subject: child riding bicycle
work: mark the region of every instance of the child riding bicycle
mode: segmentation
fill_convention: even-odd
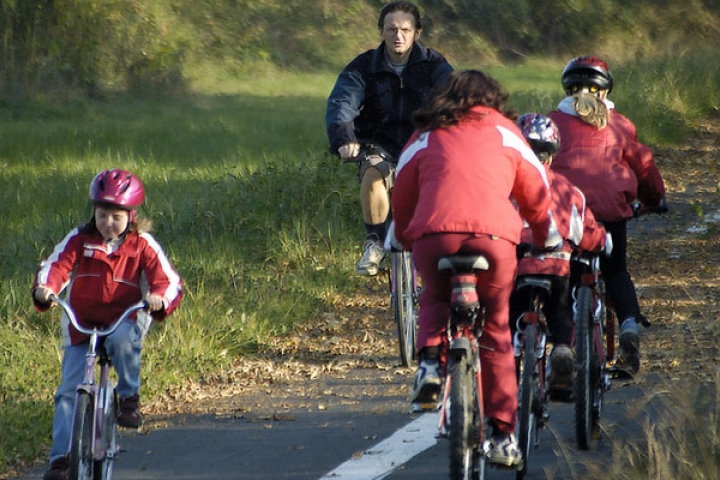
[[[428,403],[436,399],[442,384],[440,368],[450,309],[451,292],[450,271],[437,269],[440,257],[455,255],[482,254],[489,260],[489,269],[478,273],[477,295],[485,309],[483,333],[480,337],[483,391],[488,392],[484,407],[493,427],[488,461],[508,467],[517,466],[522,459],[514,433],[517,414],[517,388],[514,358],[509,327],[509,300],[515,276],[517,246],[523,221],[510,199],[511,194],[516,200],[521,213],[532,227],[537,247],[556,246],[562,239],[551,233],[553,224],[549,213],[550,197],[544,169],[522,136],[504,105],[508,97],[495,80],[478,71],[452,72],[447,82],[433,92],[426,105],[415,113],[416,131],[404,149],[399,161],[392,205],[395,222],[394,234],[405,249],[413,251],[413,258],[423,280],[417,343],[420,363],[416,375],[411,402]]]
[[[593,55],[573,58],[564,68],[561,80],[566,96],[559,104],[557,109],[548,114],[558,126],[563,142],[553,161],[552,169],[564,175],[585,194],[589,207],[613,238],[613,250],[610,256],[600,258],[600,266],[607,290],[608,300],[612,303],[620,325],[620,360],[631,374],[638,371],[640,359],[640,324],[650,325],[641,313],[634,285],[627,268],[627,220],[633,217],[632,203],[637,199],[653,211],[660,213],[667,211],[664,182],[655,163],[652,149],[638,141],[635,124],[615,110],[615,104],[607,98],[613,89],[613,78],[606,62]]]
[[[606,246],[606,233],[604,228],[596,222],[592,212],[587,208],[584,194],[563,176],[551,169],[553,157],[560,147],[561,140],[557,125],[548,117],[534,112],[520,116],[517,122],[523,135],[544,166],[550,184],[551,200],[551,209],[560,234],[565,240],[561,249],[554,252],[542,252],[538,255],[527,255],[519,260],[517,274],[518,278],[528,275],[548,278],[552,283],[551,295],[543,309],[554,346],[550,358],[551,371],[549,381],[550,394],[569,394],[573,388],[572,377],[574,366],[574,358],[572,348],[573,317],[569,291],[570,257],[573,250],[592,252],[602,251]],[[514,290],[511,299],[510,322],[513,329],[517,318],[522,314],[528,302],[521,291]],[[532,233],[529,228],[525,228],[521,237],[524,243],[532,243]]]
[[[181,280],[155,239],[149,233],[150,222],[138,219],[137,210],[144,200],[144,187],[136,175],[119,169],[101,171],[92,181],[89,194],[94,213],[86,224],[70,231],[41,264],[34,280],[33,298],[37,311],[46,311],[51,305],[50,296],[65,290],[68,300],[81,324],[88,327],[110,325],[125,309],[143,299],[147,301],[152,319],[162,321],[176,309],[182,297]],[[55,409],[53,425],[53,443],[50,454],[51,465],[42,480],[66,480],[68,473],[68,452],[76,387],[82,382],[88,337],[78,332],[63,316],[62,335],[64,351],[62,363],[62,379],[55,395]],[[145,312],[141,312],[131,321],[125,322],[105,340],[105,345],[118,376],[116,391],[120,399],[117,424],[127,428],[138,428],[143,424],[139,406],[140,372],[142,341],[150,320]]]

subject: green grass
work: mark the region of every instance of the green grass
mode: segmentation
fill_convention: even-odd
[[[291,74],[268,70],[252,78],[235,78],[220,70],[205,69],[193,78],[195,92],[184,97],[152,100],[108,99],[102,102],[68,101],[53,103],[0,102],[0,203],[3,207],[0,252],[0,477],[13,467],[45,455],[50,442],[53,391],[59,379],[58,313],[40,315],[33,309],[30,294],[33,275],[41,258],[73,227],[89,219],[87,188],[96,171],[117,166],[135,171],[147,186],[147,199],[141,213],[154,221],[154,232],[185,281],[185,300],[176,314],[152,331],[145,349],[142,396],[149,397],[186,379],[214,371],[234,359],[265,349],[268,338],[334,307],[331,298],[360,289],[363,283],[352,274],[362,232],[355,170],[328,156],[323,120],[325,102],[337,73]],[[667,142],[680,141],[687,130],[666,125],[688,127],[718,109],[717,65],[701,70],[702,60],[694,57],[647,65],[666,70],[665,77],[677,79],[671,91],[660,89],[638,69],[617,68],[623,82],[613,94],[623,112],[638,123],[641,138]],[[519,112],[552,109],[559,98],[558,62],[534,60],[523,66],[487,69],[511,91],[513,104]],[[694,95],[699,85],[708,92],[701,100]]]

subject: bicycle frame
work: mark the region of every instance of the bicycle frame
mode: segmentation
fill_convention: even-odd
[[[479,339],[482,333],[484,319],[477,292],[477,271],[489,269],[488,261],[484,256],[453,256],[439,259],[438,270],[450,270],[452,274],[451,314],[448,323],[447,374],[445,379],[439,424],[439,438],[450,438],[450,478],[466,480],[478,478],[484,480],[485,476],[485,459],[489,451],[489,443],[486,439],[486,427],[482,381],[482,368],[479,351]],[[472,380],[468,383],[467,376],[471,376]],[[454,378],[457,374],[461,378]]]
[[[599,435],[599,423],[602,412],[604,392],[611,388],[611,374],[608,366],[612,359],[606,349],[606,342],[614,342],[614,337],[605,335],[604,328],[607,321],[612,321],[612,316],[606,309],[604,284],[600,272],[599,255],[574,255],[573,260],[581,263],[583,269],[579,283],[573,290],[575,329],[576,365],[576,387],[575,391],[576,401],[576,435],[578,444],[581,449],[589,449],[591,437]]]
[[[518,442],[523,454],[523,466],[517,470],[516,479],[521,480],[527,472],[531,446],[539,447],[539,430],[547,424],[548,417],[546,411],[547,394],[545,380],[546,366],[547,324],[542,309],[552,290],[552,283],[549,279],[537,276],[525,276],[518,278],[515,289],[523,294],[523,300],[527,299],[527,306],[522,314],[516,319],[516,331],[513,338],[513,343],[516,361],[516,370],[518,374],[518,417],[517,432]]]
[[[589,257],[586,255],[577,255],[573,257],[573,261],[579,262],[585,265],[588,270],[581,275],[578,287],[583,286],[589,287],[593,290],[595,302],[594,314],[593,341],[596,346],[598,352],[601,352],[607,366],[613,362],[615,353],[614,338],[614,319],[612,309],[606,299],[606,294],[605,285],[601,275],[600,266],[600,259],[599,255],[593,255]],[[577,294],[576,289],[573,293],[573,300],[576,301]],[[577,306],[574,302],[573,308],[575,314]]]
[[[110,420],[113,425],[106,425],[106,414],[111,408],[111,402],[115,402],[115,392],[110,377],[111,360],[105,350],[101,340],[115,332],[119,326],[135,312],[148,308],[147,302],[142,301],[130,306],[119,318],[106,329],[92,328],[86,328],[79,323],[70,305],[63,300],[53,295],[50,300],[61,306],[72,325],[80,332],[89,336],[88,348],[85,357],[85,364],[82,383],[78,384],[74,407],[73,416],[75,420],[81,396],[86,395],[90,397],[92,406],[92,418],[90,448],[93,462],[112,462],[119,449],[114,440],[114,417]],[[98,474],[94,471],[92,475],[109,480],[112,474],[112,469],[110,465],[108,471]],[[111,438],[105,438],[108,434],[107,427],[112,429]],[[100,367],[99,379],[96,373],[98,363]],[[71,439],[75,438],[74,432],[71,432]]]

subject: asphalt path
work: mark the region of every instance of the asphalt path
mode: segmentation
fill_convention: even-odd
[[[405,397],[398,395],[363,397],[362,385],[371,379],[365,378],[358,382],[357,402],[341,402],[337,397],[321,399],[309,406],[306,402],[292,402],[292,398],[283,397],[282,410],[272,406],[274,394],[267,394],[267,411],[250,414],[194,415],[148,418],[148,427],[139,432],[123,431],[120,438],[123,450],[116,464],[114,479],[120,480],[218,479],[267,480],[288,479],[299,480],[373,480],[383,478],[394,480],[425,480],[447,478],[448,457],[447,440],[435,440],[435,418],[430,429],[406,432],[401,444],[424,442],[430,445],[407,460],[391,460],[390,466],[381,473],[369,467],[374,456],[380,457],[388,447],[383,442],[425,414],[410,414]],[[652,391],[660,379],[652,377],[615,384],[606,395],[601,437],[590,451],[577,451],[574,438],[573,403],[551,403],[549,427],[541,432],[541,444],[531,455],[527,480],[588,478],[587,465],[600,465],[612,461],[618,445],[638,440],[645,418],[654,416]],[[491,468],[489,479],[515,479],[515,472]],[[15,480],[40,479],[44,468],[39,468]],[[397,375],[397,383],[407,383],[405,376]],[[352,472],[352,464],[361,465]],[[345,380],[348,388],[353,380]]]

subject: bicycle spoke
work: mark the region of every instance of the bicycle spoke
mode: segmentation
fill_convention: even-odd
[[[411,365],[415,356],[415,332],[416,324],[415,279],[411,255],[409,252],[392,252],[391,302],[394,318],[397,326],[400,361],[403,366]]]

